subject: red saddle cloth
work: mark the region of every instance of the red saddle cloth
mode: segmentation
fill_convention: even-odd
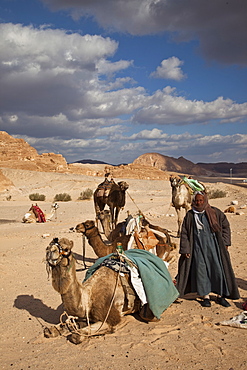
[[[31,208],[33,211],[39,223],[47,222],[46,221],[45,216],[42,210],[37,206],[32,206]]]

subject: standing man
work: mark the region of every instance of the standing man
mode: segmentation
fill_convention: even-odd
[[[224,213],[216,207],[211,207],[208,202],[207,194],[201,192],[197,192],[194,197],[192,204],[192,209],[188,211],[183,221],[180,243],[180,256],[178,265],[177,284],[176,286],[181,296],[193,292],[202,297],[201,305],[204,307],[211,307],[210,297],[209,294],[213,293],[217,294],[216,302],[225,307],[229,307],[230,303],[224,298],[239,299],[239,293],[231,263],[228,248],[231,244],[231,233],[229,223]]]

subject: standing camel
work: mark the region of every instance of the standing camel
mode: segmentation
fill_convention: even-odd
[[[126,192],[129,186],[125,181],[121,181],[116,183],[112,180],[110,186],[107,190],[107,192],[105,192],[103,187],[104,183],[100,184],[94,193],[94,202],[96,214],[96,218],[100,212],[104,210],[106,204],[109,206],[111,217],[111,226],[112,228],[116,227],[117,222],[119,213],[121,208],[125,207],[126,196]],[[107,184],[108,186],[108,181]]]
[[[178,226],[177,237],[180,237],[182,221],[183,221],[183,213],[182,209],[184,208],[186,212],[191,208],[192,198],[192,193],[183,181],[179,178],[175,176],[170,176],[170,181],[172,189],[172,204],[175,208],[177,215],[177,220]]]

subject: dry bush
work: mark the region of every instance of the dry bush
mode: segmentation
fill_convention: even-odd
[[[218,190],[209,190],[208,193],[208,198],[210,199],[223,198],[227,196],[227,193],[225,191],[217,189]]]
[[[54,198],[54,202],[61,201],[65,202],[70,201],[72,200],[71,196],[69,194],[65,193],[58,193],[60,194],[56,194]]]
[[[93,190],[89,188],[88,188],[79,194],[81,195],[78,198],[78,200],[90,200],[92,198],[93,194]]]
[[[32,201],[45,201],[46,197],[45,195],[37,193],[34,193],[29,195],[29,199]]]

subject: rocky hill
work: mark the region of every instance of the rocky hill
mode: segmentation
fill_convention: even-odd
[[[232,175],[240,177],[246,177],[247,173],[247,162],[235,163],[222,162],[216,163],[199,163],[195,164],[192,162],[182,157],[177,158],[170,157],[157,153],[147,153],[140,156],[134,160],[133,165],[142,165],[151,166],[163,170],[163,171],[176,172],[183,174],[187,174],[201,176],[217,176],[221,175],[229,176],[231,171]]]
[[[68,166],[66,161],[64,157],[60,154],[48,153],[44,153],[39,155],[35,149],[22,139],[17,139],[13,137],[4,131],[0,131],[0,167],[4,167],[37,171],[43,171],[48,172],[53,171],[60,172],[64,172],[68,170]]]
[[[155,168],[159,169],[163,171],[176,172],[184,174],[198,175],[202,175],[206,176],[211,174],[210,170],[208,171],[200,166],[195,164],[192,162],[182,157],[180,157],[177,159],[160,154],[156,153],[147,153],[140,156],[134,160],[133,165],[138,165],[151,166]]]

